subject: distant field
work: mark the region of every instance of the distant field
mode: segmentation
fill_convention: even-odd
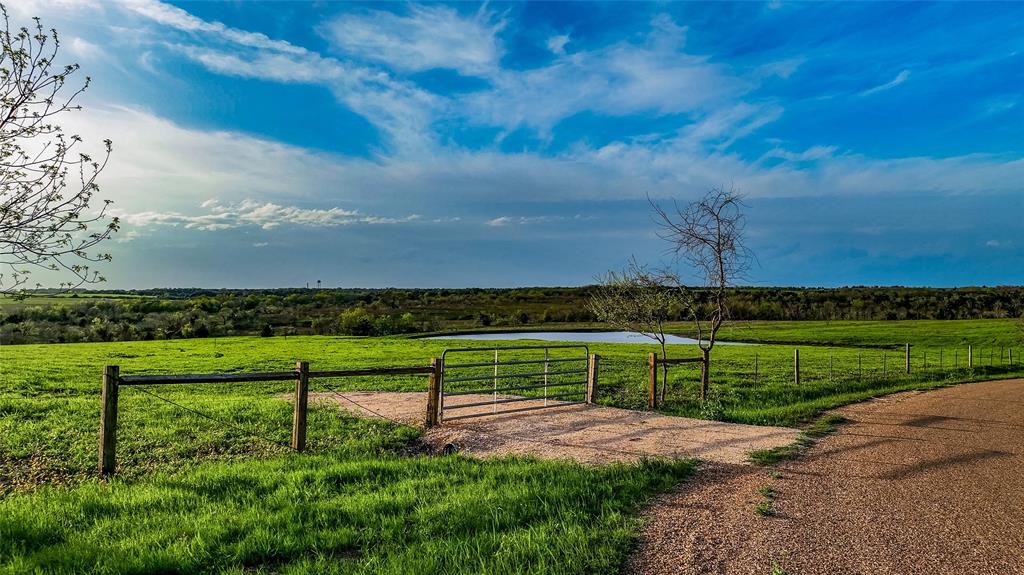
[[[1004,346],[1021,345],[1024,340],[1024,324],[1019,319],[985,319],[981,320],[914,320],[892,321],[787,321],[737,322],[723,327],[719,337],[724,340],[782,343],[805,343],[840,346],[894,346],[908,344],[930,347],[951,347],[972,344],[976,346]],[[690,331],[684,324],[673,324],[683,332]]]
[[[32,306],[41,306],[61,304],[70,305],[99,299],[104,300],[113,300],[144,299],[150,297],[140,295],[92,292],[77,294],[42,295],[19,298],[11,296],[0,295],[0,307],[9,308]]]

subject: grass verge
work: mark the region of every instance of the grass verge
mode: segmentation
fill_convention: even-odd
[[[768,449],[754,451],[748,454],[748,461],[755,464],[766,466],[793,459],[797,457],[805,450],[816,443],[819,439],[834,432],[837,426],[847,420],[843,416],[832,414],[827,414],[817,419],[801,433],[795,441],[787,445]]]
[[[618,573],[635,540],[638,508],[653,495],[674,486],[693,472],[692,461],[649,461],[638,464],[589,467],[571,463],[512,458],[481,461],[461,456],[407,457],[381,452],[387,441],[350,444],[349,453],[279,456],[258,460],[208,462],[177,473],[157,472],[132,481],[116,480],[108,484],[90,480],[68,488],[43,487],[28,493],[16,493],[0,500],[0,573],[75,573],[98,574],[157,573],[276,573],[287,574],[382,573],[537,573]]]

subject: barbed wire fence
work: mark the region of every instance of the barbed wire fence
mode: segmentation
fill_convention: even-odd
[[[748,393],[747,401],[754,395],[780,390],[809,397],[882,388],[892,388],[917,383],[965,381],[1024,373],[1024,347],[963,345],[939,347],[911,346],[884,348],[854,348],[848,347],[767,345],[758,349],[745,349],[743,353],[728,352],[713,354],[710,367],[712,393],[727,393],[737,397]],[[606,358],[600,384],[604,402],[637,409],[645,408],[647,392],[647,369],[646,354],[641,352],[627,359],[621,356]],[[667,393],[668,401],[696,402],[699,389],[700,363],[674,365],[670,367]]]

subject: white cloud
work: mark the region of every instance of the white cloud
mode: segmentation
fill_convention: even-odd
[[[546,45],[551,52],[558,55],[566,55],[565,47],[571,39],[568,35],[557,35],[548,39]]]
[[[95,60],[103,57],[103,50],[99,46],[79,37],[73,37],[67,44],[69,51],[74,55],[83,60]]]
[[[190,59],[217,74],[285,83],[300,83],[321,85],[330,90],[341,103],[368,120],[387,135],[392,154],[426,154],[434,145],[434,138],[429,127],[443,105],[442,99],[418,88],[413,84],[395,79],[387,72],[321,55],[286,41],[272,39],[263,34],[230,28],[221,23],[202,20],[179,8],[153,0],[134,0],[124,5],[132,12],[159,24],[187,34],[187,38],[162,43],[165,47]]]
[[[409,15],[403,16],[387,11],[374,10],[363,14],[343,14],[323,26],[322,32],[335,49],[355,57],[386,64],[395,70],[416,71],[443,68],[456,70],[465,75],[488,75],[496,69],[502,53],[497,36],[505,24],[502,19],[492,23],[493,17],[483,9],[473,16],[465,17],[453,8],[440,5],[409,5]]]
[[[147,211],[135,213],[112,212],[130,226],[147,227],[159,225],[180,226],[186,229],[212,231],[252,227],[268,230],[287,225],[307,227],[331,227],[358,224],[392,224],[408,222],[418,219],[418,214],[397,218],[366,215],[354,210],[348,210],[336,207],[325,209],[278,205],[270,202],[263,203],[249,199],[235,203],[222,203],[210,199],[199,206],[207,212],[195,214],[185,214],[178,212]]]
[[[910,74],[910,70],[901,70],[894,79],[890,81],[863,91],[859,94],[862,96],[867,96],[871,95],[894,88],[904,83],[909,78]]]
[[[621,42],[598,50],[577,52],[559,57],[548,66],[526,70],[501,70],[490,78],[494,89],[470,93],[462,97],[456,109],[476,123],[513,129],[526,126],[545,132],[562,119],[582,111],[591,111],[612,115],[625,115],[643,112],[663,114],[688,113],[703,113],[749,90],[755,84],[735,76],[723,66],[712,62],[708,58],[679,52],[685,38],[685,28],[679,27],[667,15],[654,18],[651,31],[643,45]]]
[[[800,162],[820,160],[832,157],[838,149],[834,146],[813,146],[801,152],[793,152],[778,147],[771,150],[763,156],[767,158],[778,158],[793,162]]]
[[[510,216],[500,216],[486,221],[487,226],[498,227],[513,225],[523,225],[540,224],[556,222],[563,222],[573,220],[583,220],[592,218],[577,214],[573,216],[553,215],[525,216],[520,216],[516,217]]]
[[[16,0],[18,1],[3,4],[16,16],[20,18],[43,17],[54,11],[74,13],[85,11],[96,13],[104,11],[101,0]]]
[[[225,40],[248,47],[272,50],[299,55],[309,54],[308,50],[285,41],[274,40],[263,34],[231,28],[219,22],[208,22],[194,16],[183,9],[155,0],[124,0],[123,5],[137,14],[152,20],[160,24],[172,27],[185,32],[199,32],[212,33],[220,36]]]

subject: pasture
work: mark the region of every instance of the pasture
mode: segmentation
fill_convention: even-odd
[[[636,512],[649,497],[685,479],[694,469],[690,460],[593,467],[520,458],[475,460],[462,455],[424,455],[415,428],[350,416],[335,406],[311,404],[307,454],[291,454],[287,448],[292,412],[289,382],[121,389],[118,444],[119,477],[107,485],[94,480],[101,366],[116,363],[124,375],[289,370],[299,358],[320,369],[424,365],[450,344],[442,340],[307,336],[260,338],[256,337],[0,347],[0,572],[53,571],[100,572],[418,572],[444,570],[452,572],[616,573],[628,554],[637,527]],[[758,424],[800,426],[823,410],[881,394],[1022,374],[1019,348],[1010,349],[1012,323],[978,323],[996,336],[973,349],[973,367],[967,368],[967,346],[936,347],[951,341],[958,321],[898,333],[912,335],[912,374],[905,374],[902,349],[801,346],[801,383],[793,379],[793,345],[721,346],[713,352],[713,399],[703,406],[697,398],[697,368],[673,367],[662,413]],[[641,410],[647,399],[647,355],[654,345],[594,344],[589,350],[602,356],[598,403]],[[310,390],[424,391],[428,378],[418,375],[315,381]],[[800,335],[797,325],[780,328],[805,342],[832,335],[816,324]],[[670,357],[694,354],[690,346],[671,346]]]

